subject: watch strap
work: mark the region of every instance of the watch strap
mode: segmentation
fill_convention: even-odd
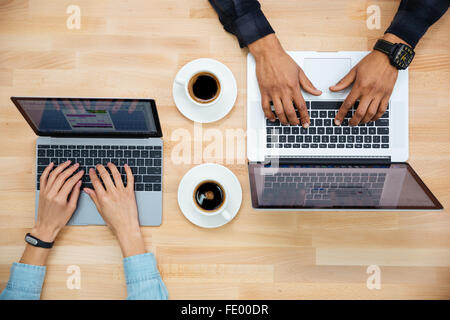
[[[44,248],[49,249],[53,247],[54,242],[47,242],[43,241],[38,238],[33,236],[29,233],[27,233],[25,237],[25,241],[29,244],[36,247]]]
[[[388,41],[381,39],[379,39],[376,43],[373,49],[376,50],[380,51],[388,55],[390,57],[393,52],[394,47],[395,49],[395,44],[392,43]]]

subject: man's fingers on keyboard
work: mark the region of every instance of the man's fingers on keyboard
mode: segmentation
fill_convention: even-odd
[[[350,126],[357,126],[363,118],[365,115],[370,104],[373,99],[371,97],[365,96],[360,100],[360,102],[357,108],[349,122]]]
[[[285,96],[282,101],[283,103],[284,111],[291,125],[297,125],[299,124],[299,120],[295,111],[294,106],[292,102],[292,98]]]
[[[380,105],[376,114],[376,115],[370,120],[375,121],[382,117],[383,115],[386,111],[388,106],[390,95],[388,96],[386,96],[381,100]]]
[[[273,122],[274,120],[275,122],[275,116],[271,110],[270,104],[270,100],[268,96],[266,94],[262,94],[262,108],[266,118]]]
[[[294,97],[294,102],[299,112],[300,116],[301,123],[304,128],[308,128],[310,123],[310,120],[306,104],[300,92],[300,88],[299,87],[299,92]]]
[[[299,74],[299,79],[301,87],[307,92],[313,95],[314,95],[318,96],[322,94],[322,91],[318,90],[312,83],[300,67]]]
[[[337,113],[335,119],[335,124],[339,126],[341,124],[349,110],[350,110],[355,103],[359,95],[359,92],[354,88],[347,97],[342,104]]]
[[[272,99],[274,106],[275,112],[278,118],[282,124],[287,125],[288,123],[281,101],[279,98],[272,98]]]
[[[356,78],[356,69],[354,68],[352,69],[351,69],[349,73],[345,76],[335,85],[330,87],[329,89],[334,92],[343,90],[344,89],[351,85],[355,80]]]
[[[379,108],[380,103],[381,99],[379,97],[375,97],[371,102],[366,112],[366,113],[361,121],[361,123],[366,123],[370,121],[376,114]]]
[[[41,190],[45,190],[46,185],[48,177],[50,172],[54,166],[54,164],[52,161],[45,169],[42,174],[40,180],[40,188]]]

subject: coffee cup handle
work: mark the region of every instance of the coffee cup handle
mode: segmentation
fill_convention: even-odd
[[[186,82],[184,81],[186,80],[179,76],[175,78],[175,82],[180,85],[183,86],[184,86]]]
[[[226,209],[222,211],[221,214],[227,221],[231,220],[231,215]]]

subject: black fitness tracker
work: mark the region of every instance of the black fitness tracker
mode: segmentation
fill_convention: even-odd
[[[27,233],[25,237],[25,241],[29,244],[36,247],[44,248],[49,249],[53,247],[54,242],[46,242],[39,239],[33,236],[29,233]]]
[[[408,68],[414,57],[415,53],[412,47],[405,44],[399,43],[392,43],[383,39],[379,39],[376,43],[373,49],[385,53],[389,58],[391,64],[399,70],[403,70]]]

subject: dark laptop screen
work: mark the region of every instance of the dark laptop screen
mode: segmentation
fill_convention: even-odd
[[[308,208],[339,209],[441,209],[441,205],[408,164],[372,165],[282,165],[275,167],[268,165],[250,163],[249,169],[253,208],[270,209],[304,209]]]
[[[88,134],[99,135],[112,135],[129,134],[134,135],[138,134],[153,135],[157,134],[159,125],[154,115],[155,111],[152,105],[152,100],[140,99],[98,99],[76,98],[35,98],[27,97],[21,98],[11,98],[33,128],[41,135],[84,135]]]

